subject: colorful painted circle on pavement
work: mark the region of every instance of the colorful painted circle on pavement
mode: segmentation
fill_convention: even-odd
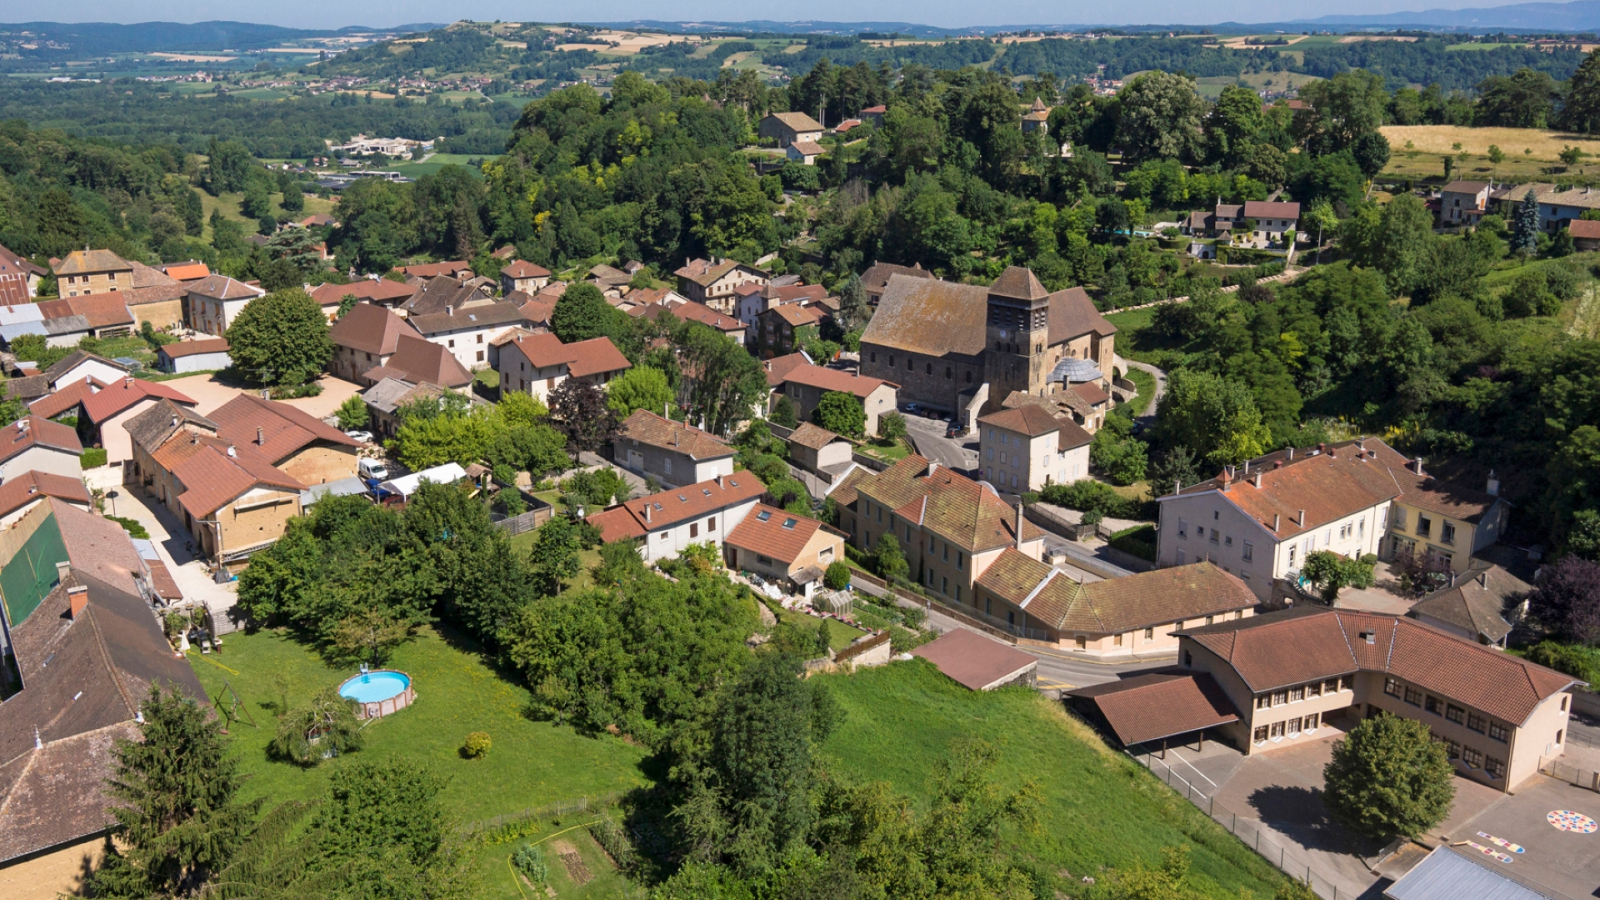
[[[1515,854],[1521,854],[1525,852],[1525,848],[1519,845],[1485,832],[1479,831],[1476,836],[1484,838],[1497,845]]]
[[[1600,828],[1595,819],[1579,813],[1567,810],[1555,810],[1547,814],[1547,821],[1558,830],[1568,831],[1581,834],[1593,834]]]
[[[1495,859],[1505,864],[1510,864],[1514,861],[1511,856],[1488,847],[1473,841],[1466,841],[1465,844],[1469,847],[1485,855]]]

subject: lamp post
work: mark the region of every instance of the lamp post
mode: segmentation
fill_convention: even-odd
[[[117,516],[115,501],[119,494],[119,492],[115,489],[111,489],[106,493],[106,497],[112,502],[113,516]]]

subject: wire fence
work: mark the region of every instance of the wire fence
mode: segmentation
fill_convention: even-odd
[[[593,796],[581,796],[560,801],[540,807],[533,807],[463,824],[458,830],[469,840],[491,840],[495,833],[508,827],[568,816],[573,814],[600,811],[614,804],[623,797],[623,791]]]
[[[1539,772],[1580,788],[1600,792],[1600,773],[1572,766],[1552,758],[1540,758]]]
[[[1355,900],[1362,892],[1347,885],[1342,888],[1337,880],[1317,870],[1315,863],[1307,857],[1302,848],[1293,849],[1276,839],[1259,820],[1238,814],[1197,787],[1152,753],[1141,755],[1129,753],[1157,777],[1258,853],[1263,858],[1291,877],[1308,884],[1314,893],[1325,900]]]

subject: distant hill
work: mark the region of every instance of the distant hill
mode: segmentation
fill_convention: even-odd
[[[1600,31],[1600,0],[1576,0],[1568,3],[1526,3],[1486,8],[1442,9],[1375,15],[1339,15],[1303,20],[1302,24],[1367,27],[1372,26],[1413,26],[1433,28],[1545,31]]]
[[[92,56],[111,53],[234,49],[246,50],[267,48],[288,40],[377,32],[425,31],[443,27],[435,24],[420,24],[387,29],[352,26],[336,30],[296,29],[270,25],[224,21],[193,23],[148,22],[135,24],[30,22],[0,25],[0,35],[26,32],[69,47],[72,56]]]

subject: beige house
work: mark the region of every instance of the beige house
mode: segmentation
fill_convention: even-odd
[[[765,284],[770,276],[764,271],[734,260],[712,258],[690,260],[674,273],[679,279],[679,291],[688,300],[703,304],[724,315],[736,317],[738,296],[735,291],[739,286],[751,283]]]
[[[206,416],[217,425],[217,437],[236,446],[249,446],[270,464],[307,486],[340,480],[356,474],[358,442],[331,426],[293,406],[269,400],[244,392]]]
[[[1301,450],[1291,448],[1254,459],[1215,478],[1159,498],[1158,565],[1173,566],[1206,559],[1241,577],[1263,600],[1272,598],[1275,582],[1296,583],[1308,553],[1325,550],[1354,558],[1370,554],[1389,560],[1400,554],[1430,554],[1446,562],[1454,573],[1466,570],[1473,555],[1496,542],[1504,529],[1510,506],[1498,497],[1498,483],[1492,479],[1484,492],[1436,480],[1425,472],[1420,459],[1408,459],[1375,437]]]
[[[518,291],[534,295],[548,284],[552,274],[548,269],[520,259],[509,263],[501,269],[500,278],[502,293],[507,294]]]
[[[743,471],[628,501],[588,516],[586,521],[600,529],[603,541],[635,540],[646,563],[674,557],[691,545],[708,543],[720,547],[728,534],[743,522],[766,492],[766,486],[753,473]]]
[[[831,563],[843,560],[845,534],[814,519],[801,516],[762,503],[756,505],[726,537],[724,547],[726,562],[730,569],[754,572],[769,580],[785,585],[790,592],[809,599],[822,585],[823,574]]]
[[[1053,415],[1040,405],[1028,404],[1017,408],[1007,409],[979,418],[981,468],[984,480],[1001,489],[1016,493],[1040,490],[1049,483],[1066,484],[1089,477],[1091,434],[1067,417]]]
[[[468,306],[464,308],[447,307],[444,312],[428,314],[412,314],[407,322],[427,340],[447,349],[468,372],[490,368],[490,342],[502,333],[526,323],[518,303],[502,301],[496,303]]]
[[[885,534],[893,534],[909,566],[909,577],[938,595],[984,614],[974,586],[981,576],[1008,548],[1036,561],[1042,556],[1045,533],[1023,518],[1020,506],[1014,511],[989,488],[916,455],[908,456],[881,473],[854,467],[828,493],[839,509],[839,524],[859,550],[872,552]]]
[[[66,298],[103,293],[127,291],[134,289],[133,265],[109,250],[74,250],[51,265],[57,280],[59,298]]]
[[[1491,185],[1486,182],[1455,180],[1441,188],[1439,217],[1441,226],[1450,227],[1464,225],[1475,225],[1487,210]]]
[[[612,443],[613,459],[618,465],[638,474],[655,477],[663,484],[671,486],[701,482],[734,473],[734,450],[725,442],[698,428],[668,419],[649,410],[638,409],[622,422]]]
[[[802,422],[790,435],[787,440],[790,458],[795,465],[819,475],[839,475],[852,463],[854,449],[853,445],[836,434],[811,422]]]
[[[607,338],[601,337],[565,345],[553,334],[533,334],[519,328],[512,333],[511,339],[502,341],[499,346],[500,390],[526,393],[545,403],[551,392],[568,378],[575,378],[602,386],[632,366]]]
[[[1019,552],[1007,550],[985,571],[977,584],[977,605],[988,618],[1003,619],[1015,635],[1098,658],[1172,653],[1179,643],[1176,634],[1188,625],[1205,625],[1252,616],[1259,600],[1238,578],[1207,562],[1156,570],[1118,578],[1079,584],[1063,571]]]
[[[195,400],[163,383],[147,381],[130,377],[100,388],[82,399],[78,431],[106,450],[108,465],[123,465],[133,458],[132,446],[126,427],[127,423],[163,399],[191,408],[198,406]]]
[[[213,275],[187,284],[188,309],[187,324],[191,329],[212,336],[222,336],[248,302],[267,293],[259,287],[241,282],[225,275]]]
[[[15,477],[7,476],[0,484],[0,531],[9,528],[48,498],[53,498],[59,503],[66,504],[87,512],[91,510],[93,501],[82,477],[72,477],[31,470]]]
[[[866,416],[864,429],[868,435],[877,433],[880,416],[896,410],[898,386],[878,379],[853,375],[840,370],[805,364],[791,367],[781,375],[772,401],[776,404],[776,393],[789,397],[800,420],[809,420],[826,393],[836,392],[849,394],[861,402]]]
[[[786,148],[796,143],[802,142],[815,143],[820,140],[825,129],[820,122],[803,112],[780,112],[767,114],[758,125],[758,133],[760,137],[776,140],[780,148]]]
[[[359,384],[371,384],[376,382],[365,374],[376,368],[386,366],[397,350],[400,337],[408,334],[417,338],[421,337],[411,325],[387,308],[367,302],[359,302],[333,325],[329,333],[336,352],[328,365],[329,371],[337,377]]]
[[[81,481],[82,473],[81,455],[83,448],[77,433],[71,427],[34,415],[28,415],[0,429],[0,484],[8,483],[14,478],[28,472],[38,472]]]

